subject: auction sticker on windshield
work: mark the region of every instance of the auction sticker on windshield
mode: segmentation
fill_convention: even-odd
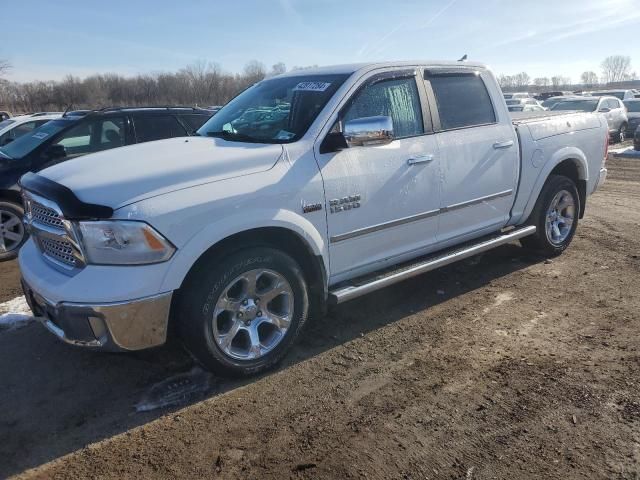
[[[32,135],[33,138],[42,139],[46,138],[48,135],[48,133],[43,132],[39,132]]]
[[[293,91],[304,91],[323,92],[332,84],[328,82],[300,82],[294,87]]]

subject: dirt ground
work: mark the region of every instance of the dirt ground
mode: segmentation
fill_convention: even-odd
[[[191,370],[192,360],[175,347],[132,355],[98,354],[70,348],[57,342],[37,324],[0,334],[0,477],[43,478],[281,478],[524,479],[539,478],[640,479],[640,297],[640,160],[610,159],[608,183],[591,200],[572,246],[562,256],[547,262],[512,244],[484,255],[411,280],[347,304],[309,326],[300,344],[276,373],[242,381],[223,380],[198,373],[184,377],[170,377]],[[134,406],[157,388],[180,392],[193,385],[183,404],[137,413]],[[14,263],[0,266],[0,301],[14,297],[18,289],[18,274]]]

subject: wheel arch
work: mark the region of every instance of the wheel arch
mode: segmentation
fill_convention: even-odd
[[[17,204],[22,205],[22,200],[20,192],[16,190],[6,189],[0,189],[0,201],[10,201]]]
[[[172,313],[180,302],[181,291],[200,270],[225,255],[254,246],[267,246],[281,250],[290,255],[300,264],[309,287],[312,312],[324,313],[328,289],[328,260],[324,243],[321,236],[317,230],[307,230],[299,224],[289,224],[285,222],[272,222],[271,224],[253,227],[241,228],[213,240],[204,248],[199,248],[197,254],[192,247],[188,252],[179,252],[179,254],[186,256],[188,260],[183,259],[170,269],[165,278],[165,285],[176,291],[172,306]],[[173,285],[167,284],[169,278]]]
[[[517,223],[523,223],[527,221],[535,205],[543,187],[550,175],[555,174],[563,175],[569,178],[575,182],[578,189],[580,204],[579,218],[583,218],[586,205],[586,201],[587,183],[589,178],[589,174],[587,158],[582,151],[576,148],[570,147],[559,150],[544,166],[543,170],[538,177],[522,215],[521,220]]]

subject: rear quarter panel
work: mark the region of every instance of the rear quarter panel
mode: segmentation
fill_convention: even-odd
[[[522,168],[516,200],[512,209],[511,225],[523,224],[527,220],[532,210],[546,180],[553,169],[567,159],[576,165],[580,180],[585,180],[587,184],[587,194],[592,193],[596,186],[604,155],[605,144],[608,133],[607,121],[602,115],[592,114],[573,114],[552,119],[542,119],[538,122],[524,123],[518,124],[517,130],[520,143]]]

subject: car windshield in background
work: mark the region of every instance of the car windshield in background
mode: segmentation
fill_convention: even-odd
[[[628,112],[632,112],[637,113],[635,112],[640,112],[640,101],[625,101],[624,104],[627,109]]]
[[[552,97],[542,102],[542,106],[546,108],[550,108],[557,103],[561,101],[562,101],[562,99],[554,98]]]
[[[556,110],[579,111],[588,112],[593,112],[596,108],[599,100],[573,100],[571,101],[560,101],[551,107],[550,109],[555,111]]]
[[[521,112],[524,110],[524,106],[519,106],[515,105],[517,106],[509,106],[508,109],[509,111],[514,112]]]
[[[234,141],[265,143],[290,143],[302,137],[327,102],[349,76],[348,75],[335,75],[286,76],[262,81],[242,93],[226,105],[198,130],[198,135],[219,137]]]
[[[24,135],[4,146],[0,150],[4,155],[14,159],[19,159],[30,153],[52,136],[55,135],[70,125],[70,121],[61,119],[59,120],[53,120],[46,123],[28,134]]]

